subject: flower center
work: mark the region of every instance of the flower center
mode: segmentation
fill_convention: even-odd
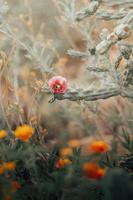
[[[60,84],[56,84],[55,87],[55,89],[61,89],[61,85]]]

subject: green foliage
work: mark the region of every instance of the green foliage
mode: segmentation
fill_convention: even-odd
[[[123,130],[123,134],[122,137],[123,135],[123,140],[121,140],[121,142],[125,149],[126,148],[132,155],[133,153],[133,142],[129,134],[124,131],[126,130]]]
[[[121,162],[121,157],[117,158],[120,161],[116,162],[116,158],[114,159],[113,151],[112,147],[108,153],[82,155],[80,148],[73,150],[73,155],[69,157],[72,162],[70,165],[67,165],[60,169],[56,168],[56,163],[59,157],[58,150],[56,149],[51,152],[47,149],[39,145],[29,141],[25,143],[15,139],[14,136],[11,136],[1,140],[0,145],[0,158],[1,164],[7,162],[12,161],[16,163],[16,169],[13,171],[6,171],[5,173],[0,175],[0,184],[1,188],[0,193],[3,199],[6,193],[12,196],[14,200],[19,200],[20,198],[23,200],[33,199],[34,200],[53,200],[55,199],[60,200],[64,199],[65,200],[79,200],[83,198],[85,199],[98,200],[116,200],[120,199],[125,200],[132,199],[133,197],[132,187],[133,183],[129,172],[127,174],[126,165],[118,163],[126,163],[132,165],[131,159],[127,159],[126,162]],[[86,177],[83,171],[83,164],[88,161],[90,162],[94,160],[97,160],[101,166],[104,166],[108,169],[106,175],[100,180],[94,180]],[[20,183],[21,187],[16,193],[12,193],[11,188],[11,182],[15,180]],[[121,144],[127,148],[126,141],[129,145],[129,137],[127,133],[124,133],[124,137],[125,141]]]

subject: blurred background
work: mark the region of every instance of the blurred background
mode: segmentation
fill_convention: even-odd
[[[48,103],[49,99],[49,95],[43,95],[41,91],[42,86],[46,84],[49,78],[53,76],[53,72],[49,74],[49,66],[54,68],[54,74],[66,77],[70,85],[82,88],[85,88],[91,85],[99,86],[99,79],[84,68],[85,61],[77,58],[73,58],[67,54],[67,50],[73,48],[80,51],[85,51],[89,48],[93,47],[101,40],[99,36],[104,27],[111,32],[117,23],[114,21],[107,21],[101,20],[100,22],[93,17],[87,18],[82,22],[74,24],[64,19],[62,11],[58,4],[59,0],[7,0],[8,6],[6,14],[2,13],[0,20],[4,25],[1,26],[0,41],[0,59],[1,81],[1,111],[0,118],[1,128],[7,127],[13,129],[20,124],[28,123],[34,126],[39,134],[43,135],[48,145],[51,146],[58,144],[73,138],[79,138],[84,145],[93,138],[102,138],[108,141],[113,136],[121,132],[123,127],[132,134],[133,128],[133,106],[132,102],[125,98],[117,97],[113,97],[106,100],[99,100],[95,102],[71,102],[68,100],[60,101],[56,101],[52,104]],[[109,58],[112,65],[119,54],[117,47],[113,46],[109,52]],[[77,10],[84,6],[89,2],[86,0],[79,0],[77,3]],[[113,6],[113,1],[106,1],[111,5],[111,9],[117,10],[119,5]],[[122,70],[125,64],[123,59],[120,66]],[[128,43],[132,42],[132,35],[126,42]]]

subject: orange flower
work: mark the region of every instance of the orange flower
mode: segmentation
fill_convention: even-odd
[[[2,139],[6,137],[7,136],[7,132],[4,130],[0,130],[0,139]]]
[[[9,196],[5,196],[4,199],[5,200],[11,200],[13,199]]]
[[[68,144],[71,148],[79,148],[81,145],[80,141],[77,139],[73,139],[69,141]]]
[[[0,175],[4,173],[4,168],[2,164],[0,167]]]
[[[24,125],[22,126],[17,127],[16,131],[15,129],[15,136],[21,140],[25,142],[27,142],[32,136],[34,132],[34,130],[31,126],[27,125]]]
[[[17,181],[13,181],[12,184],[12,190],[13,192],[17,192],[21,187],[21,186]]]
[[[96,153],[104,153],[108,151],[109,149],[109,145],[103,141],[101,140],[97,140],[99,141],[93,141],[95,142],[91,143],[89,149],[88,147],[88,151],[90,151]]]
[[[62,148],[60,151],[60,156],[63,157],[71,156],[73,152],[72,149],[73,148],[67,147],[66,148]]]
[[[2,165],[0,165],[0,176],[2,174],[7,170],[15,170],[16,166],[15,162],[7,162]]]
[[[105,169],[100,167],[100,166],[95,163],[89,162],[85,163],[83,166],[83,170],[88,178],[95,179],[101,179],[105,174],[106,170]]]
[[[66,165],[71,164],[71,161],[70,160],[66,158],[67,159],[61,159],[61,158],[56,162],[56,166],[55,164],[56,168],[60,169],[64,167]]]
[[[16,166],[16,163],[14,162],[7,162],[3,164],[4,171],[5,170],[15,170]]]

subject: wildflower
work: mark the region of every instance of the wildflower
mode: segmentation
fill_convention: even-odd
[[[97,140],[99,141],[95,141],[91,143],[88,149],[89,150],[92,152],[97,153],[104,153],[108,151],[109,149],[109,145],[103,141],[101,140]]]
[[[62,148],[60,151],[60,156],[63,157],[71,156],[73,153],[72,148],[68,147],[64,147],[66,148]]]
[[[100,167],[98,164],[92,162],[88,162],[83,165],[83,170],[88,178],[95,179],[101,179],[105,174],[106,170],[105,169]]]
[[[15,136],[21,140],[25,142],[27,142],[32,136],[34,132],[34,130],[31,126],[27,125],[24,125],[22,126],[17,127],[16,131],[15,129]]]
[[[61,94],[65,93],[68,87],[68,84],[66,78],[65,78],[61,76],[56,76],[52,77],[49,81],[48,84],[51,89],[52,92],[56,94]]]
[[[2,174],[7,170],[15,170],[16,166],[16,163],[14,162],[7,162],[1,165],[0,166],[0,176]]]
[[[64,167],[66,165],[72,164],[71,163],[71,161],[70,160],[66,158],[67,159],[61,159],[61,158],[56,162],[56,166],[55,164],[56,168],[60,169]]]
[[[79,148],[81,145],[80,141],[77,139],[73,139],[69,141],[68,144],[71,148]]]
[[[16,163],[14,162],[7,162],[3,164],[4,171],[5,170],[15,170],[16,166]]]
[[[0,167],[0,174],[1,176],[4,172],[4,168],[2,164]]]
[[[2,139],[6,137],[7,136],[7,132],[4,130],[0,130],[0,139]]]
[[[7,195],[9,196],[5,196],[4,199],[5,200],[12,200],[11,196]]]
[[[12,190],[13,192],[17,192],[21,187],[21,185],[16,181],[12,181]]]

